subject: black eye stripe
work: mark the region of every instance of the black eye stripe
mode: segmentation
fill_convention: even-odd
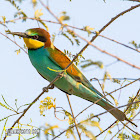
[[[29,36],[29,38],[30,38],[41,41],[42,42],[46,42],[47,40],[45,37],[36,35],[34,36]]]
[[[47,41],[45,37],[41,36],[40,37],[39,35],[37,40],[44,42],[46,42]]]

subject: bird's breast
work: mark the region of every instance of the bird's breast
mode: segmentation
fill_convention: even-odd
[[[50,60],[48,56],[49,54],[46,49],[45,50],[43,46],[42,48],[41,48],[34,50],[28,50],[28,54],[31,62],[32,64],[40,74],[48,80],[50,81],[54,79],[52,78],[55,78],[59,72],[57,71],[62,70]]]

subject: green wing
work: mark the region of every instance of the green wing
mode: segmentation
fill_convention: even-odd
[[[78,82],[82,83],[85,86],[90,89],[94,92],[101,96],[102,98],[103,96],[99,91],[95,89],[92,85],[82,73],[77,67],[76,65],[72,64],[67,70],[66,72],[75,80]],[[49,57],[52,61],[63,69],[68,65],[71,61],[65,54],[55,47],[53,48],[46,48],[49,53]],[[108,101],[106,98],[105,99]]]

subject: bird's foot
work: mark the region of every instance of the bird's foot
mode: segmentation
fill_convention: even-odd
[[[64,77],[64,73],[59,73],[60,78]]]
[[[48,92],[48,88],[46,87],[44,87],[43,90],[43,92]]]
[[[54,88],[54,84],[52,84],[49,88],[49,89],[53,89]]]
[[[51,84],[49,88],[48,87],[44,87],[43,90],[43,92],[48,92],[48,89],[52,89],[54,88],[54,84],[52,84],[52,86]]]

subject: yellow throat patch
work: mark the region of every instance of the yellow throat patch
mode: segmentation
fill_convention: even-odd
[[[42,47],[43,45],[44,47],[44,43],[40,41],[27,38],[23,38],[24,41],[28,49],[37,49]]]

